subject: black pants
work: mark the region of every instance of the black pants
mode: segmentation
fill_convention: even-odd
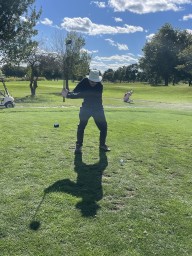
[[[79,116],[80,121],[78,126],[77,133],[77,141],[76,143],[81,146],[83,145],[84,131],[90,117],[93,117],[95,123],[100,131],[100,141],[99,139],[100,145],[104,145],[106,141],[107,133],[107,124],[103,108],[95,109],[89,109],[85,107],[81,107],[80,109]]]

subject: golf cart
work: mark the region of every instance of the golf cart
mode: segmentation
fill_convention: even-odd
[[[15,105],[14,99],[9,93],[5,84],[4,79],[5,78],[0,77],[0,82],[2,82],[4,89],[5,90],[0,90],[0,107],[13,108]]]

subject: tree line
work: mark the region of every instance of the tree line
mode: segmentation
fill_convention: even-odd
[[[87,52],[82,50],[85,44],[85,39],[80,35],[75,32],[69,32],[66,37],[61,33],[55,34],[54,39],[53,49],[45,51],[40,48],[40,43],[34,39],[38,32],[35,28],[43,10],[36,10],[35,4],[35,0],[10,0],[0,2],[0,55],[1,69],[6,76],[11,76],[24,77],[29,80],[29,86],[31,91],[31,95],[35,96],[38,78],[42,76],[48,79],[63,79],[67,84],[68,79],[79,80],[87,74],[90,66],[91,56]],[[164,24],[149,42],[148,40],[143,48],[143,57],[140,58],[138,63],[127,66],[120,67],[116,70],[109,69],[104,72],[103,77],[104,81],[117,82],[115,81],[126,82],[131,82],[140,81],[155,84],[163,83],[167,86],[170,82],[174,84],[182,80],[188,82],[190,86],[192,82],[192,35],[186,30],[181,30],[175,29],[169,24]]]
[[[152,38],[148,43],[147,41],[143,49],[143,57],[140,58],[138,64],[132,64],[128,66],[119,67],[116,71],[109,69],[104,73],[104,79],[113,82],[117,81],[124,82],[133,82],[138,81],[147,82],[156,85],[162,83],[167,86],[170,82],[174,85],[180,81],[186,81],[189,83],[189,87],[192,83],[192,34],[191,34],[185,30],[181,30],[175,29],[169,24],[165,24]]]

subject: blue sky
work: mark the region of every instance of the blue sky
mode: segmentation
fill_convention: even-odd
[[[170,23],[175,28],[183,30],[187,29],[189,33],[192,33],[192,0],[107,0],[99,1],[77,0],[36,0],[36,5],[37,9],[42,7],[42,14],[39,22],[37,26],[39,33],[38,38],[45,43],[48,48],[53,41],[53,38],[57,30],[65,34],[70,31],[75,31],[81,34],[84,38],[86,43],[85,48],[92,56],[91,67],[96,68],[103,72],[109,68],[116,70],[118,67],[127,66],[138,61],[142,54],[142,49],[146,42],[155,33],[166,23]]]

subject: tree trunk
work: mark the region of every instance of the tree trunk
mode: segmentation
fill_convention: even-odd
[[[37,83],[37,79],[39,78],[34,77],[36,78],[31,79],[30,83],[31,97],[35,97],[36,93],[36,88],[38,87]]]
[[[34,97],[33,82],[33,80],[31,80],[30,83],[30,85],[31,97]]]
[[[165,76],[164,81],[164,85],[167,86],[168,86],[169,82],[169,80],[168,76]]]

